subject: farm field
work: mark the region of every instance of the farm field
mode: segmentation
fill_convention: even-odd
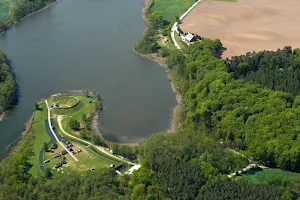
[[[291,179],[296,178],[300,178],[300,173],[296,173],[285,171],[278,169],[262,169],[254,171],[253,171],[246,174],[243,174],[241,178],[249,182],[256,183],[264,183],[265,179],[266,179],[273,176],[282,176],[282,177]]]
[[[180,17],[192,4],[196,2],[195,0],[154,0],[154,5],[151,7],[152,11],[159,11],[163,12],[163,16],[166,20],[170,21],[173,20],[176,15]]]
[[[186,32],[196,33],[205,38],[220,39],[226,49],[227,48],[222,57],[224,58],[244,54],[248,52],[266,50],[276,50],[285,46],[289,45],[295,48],[300,47],[300,40],[299,36],[300,28],[300,18],[295,17],[299,14],[300,1],[296,0],[285,1],[283,0],[279,0],[275,3],[271,0],[241,0],[234,3],[228,2],[209,0],[204,0],[196,6],[183,21],[183,22],[180,26],[183,31]]]

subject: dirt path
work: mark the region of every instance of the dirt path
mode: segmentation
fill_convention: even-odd
[[[78,159],[74,156],[72,152],[68,150],[65,146],[58,138],[52,127],[50,113],[51,110],[48,104],[47,100],[45,100],[46,106],[47,104],[48,114],[48,124],[51,132],[55,138],[58,144],[60,144],[69,154],[69,155],[73,157],[75,161],[78,161]]]
[[[180,26],[183,31],[186,32],[196,33],[205,38],[219,38],[227,50],[223,53],[223,58],[244,54],[247,52],[266,50],[276,50],[285,46],[289,45],[293,47],[300,47],[300,20],[299,16],[300,0],[277,0],[276,2],[272,0],[239,0],[235,3],[226,2],[211,0],[204,0],[199,4],[197,5],[183,21],[183,22]]]

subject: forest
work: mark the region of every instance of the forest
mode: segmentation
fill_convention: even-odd
[[[11,109],[17,102],[17,91],[18,89],[17,84],[14,79],[9,62],[7,58],[4,53],[0,51],[0,114],[7,110]]]
[[[297,48],[293,50],[290,46],[287,46],[282,49],[278,49],[277,51],[262,51],[257,53],[255,52],[240,56],[235,56],[230,59],[226,59],[225,63],[228,69],[228,72],[234,72],[234,79],[241,79],[249,81],[260,84],[264,86],[273,90],[286,92],[295,95],[299,95],[300,93],[300,49]]]
[[[201,132],[209,137],[219,141],[228,147],[241,151],[250,158],[264,165],[293,171],[300,168],[299,154],[300,150],[300,138],[298,137],[300,124],[299,118],[300,112],[298,108],[300,97],[291,94],[264,88],[262,85],[234,78],[234,73],[228,72],[227,66],[222,60],[217,58],[218,52],[222,45],[219,40],[211,41],[206,39],[189,47],[185,52],[186,57],[179,54],[171,54],[168,59],[169,66],[173,67],[174,78],[178,85],[181,93],[184,94],[184,110],[182,114],[184,119],[183,126],[187,127],[196,132]]]
[[[23,18],[29,14],[30,14],[40,9],[49,4],[54,2],[56,0],[26,0],[18,2],[17,2],[15,6],[12,9],[12,13],[14,20],[18,21]]]

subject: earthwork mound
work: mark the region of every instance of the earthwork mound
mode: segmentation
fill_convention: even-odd
[[[55,97],[52,102],[53,102],[54,106],[57,108],[65,109],[68,108],[72,108],[76,106],[79,102],[80,100],[76,97],[68,95],[62,95]]]

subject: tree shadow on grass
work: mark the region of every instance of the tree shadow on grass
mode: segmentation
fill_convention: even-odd
[[[251,169],[244,174],[246,175],[253,175],[257,173],[258,172],[262,171],[264,169],[262,169],[258,167],[256,168]]]

